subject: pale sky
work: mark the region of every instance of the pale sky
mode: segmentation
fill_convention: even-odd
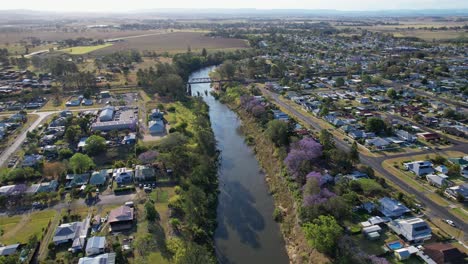
[[[358,11],[371,10],[408,9],[457,9],[468,8],[468,0],[1,0],[0,9],[24,9],[58,11],[96,11],[101,12],[120,11],[128,11],[163,8],[246,8],[269,9],[321,9],[354,10]]]

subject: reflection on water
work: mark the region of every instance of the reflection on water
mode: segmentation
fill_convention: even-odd
[[[273,198],[269,195],[263,174],[259,173],[260,167],[252,151],[244,142],[244,138],[239,131],[240,122],[235,113],[209,95],[205,96],[205,92],[210,90],[210,84],[196,84],[191,86],[193,94],[201,93],[210,108],[210,117],[212,125],[221,154],[221,161],[219,171],[220,192],[217,213],[218,226],[215,235],[216,252],[220,263],[285,263],[289,262],[284,246],[284,242],[279,229],[279,225],[273,221],[272,215],[274,210]],[[207,77],[211,67],[195,73],[190,77],[195,78]]]

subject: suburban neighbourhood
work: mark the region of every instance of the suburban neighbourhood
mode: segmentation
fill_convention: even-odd
[[[468,262],[468,45],[468,12],[435,10],[418,13],[366,11],[362,14],[337,11],[259,10],[171,12],[99,13],[69,13],[70,17],[39,11],[25,11],[29,19],[19,10],[0,10],[0,264],[33,263],[121,264],[130,263],[338,263],[378,264],[395,263],[459,264]]]

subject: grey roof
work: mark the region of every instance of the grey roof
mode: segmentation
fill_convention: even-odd
[[[55,234],[53,238],[53,242],[60,242],[68,240],[74,240],[81,228],[82,224],[82,222],[71,222],[73,223],[69,223],[63,224],[57,227]]]
[[[387,197],[384,197],[379,200],[381,206],[380,207],[380,212],[383,214],[388,217],[398,217],[410,211],[408,208],[399,202],[391,198]]]
[[[5,247],[0,247],[0,256],[6,256],[10,255],[15,254],[17,250],[20,245],[21,244],[11,244],[13,245],[3,246]]]
[[[86,257],[80,258],[78,264],[115,264],[115,253],[105,253],[107,254],[103,254],[93,257]]]
[[[100,236],[96,236],[88,239],[86,247],[86,251],[90,250],[88,249],[96,248],[100,249],[105,247],[106,239],[105,237]]]

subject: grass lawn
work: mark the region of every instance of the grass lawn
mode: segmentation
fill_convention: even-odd
[[[0,218],[0,226],[4,233],[2,237],[0,238],[0,242],[6,244],[11,244],[19,242],[22,243],[27,243],[29,239],[32,235],[36,235],[41,238],[43,229],[45,229],[50,221],[55,217],[56,211],[52,210],[45,210],[43,211],[35,212],[31,214],[20,216],[7,217],[5,218]]]
[[[89,46],[78,46],[70,48],[69,48],[58,50],[72,55],[81,55],[89,53],[100,49],[112,46],[114,44],[101,44],[103,45]]]
[[[363,234],[357,234],[359,235],[351,236],[351,237],[362,250],[368,254],[373,255],[379,255],[385,253],[385,251],[383,248],[385,240],[386,239],[383,239],[387,237],[383,236],[378,240],[374,240],[372,241],[365,238]]]
[[[182,123],[186,123],[187,125],[187,131],[193,133],[193,127],[192,125],[195,118],[193,112],[182,103],[180,102],[174,102],[176,103],[172,103],[165,105],[166,109],[172,106],[175,107],[175,112],[168,112],[166,116],[167,121],[168,121],[170,126],[173,127],[178,127],[176,126]]]

